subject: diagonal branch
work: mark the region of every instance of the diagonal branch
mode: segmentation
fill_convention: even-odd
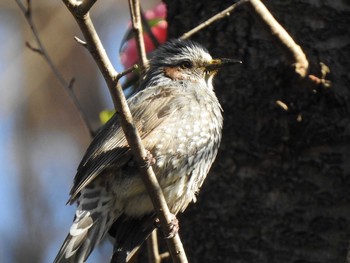
[[[208,19],[194,28],[180,36],[180,39],[187,39],[210,25],[214,22],[224,18],[230,16],[231,14],[234,10],[235,9],[242,4],[250,0],[241,0],[234,4],[233,4],[227,8]]]
[[[47,63],[60,84],[64,89],[70,99],[71,99],[79,114],[79,116],[85,125],[89,132],[92,137],[94,136],[94,132],[76,96],[73,90],[74,78],[67,82],[53,62],[41,40],[38,32],[34,23],[32,19],[31,5],[31,1],[27,0],[27,7],[25,7],[21,0],[15,0],[19,8],[23,14],[30,28],[35,39],[36,45],[39,47],[34,47],[26,41],[26,46],[34,52],[35,52],[42,56]]]
[[[275,38],[278,42],[284,49],[288,56],[288,57],[292,59],[295,70],[296,73],[303,77],[307,76],[309,64],[307,59],[303,51],[300,46],[296,44],[296,43],[293,39],[288,33],[278,22],[272,15],[263,3],[259,0],[249,0],[248,5],[250,9],[257,17],[267,29]]]
[[[142,23],[148,36],[149,36],[154,46],[155,47],[157,48],[160,44],[159,42],[153,33],[149,24],[146,17],[145,16],[144,12],[141,10],[143,9],[139,10],[141,11],[141,17]],[[141,6],[139,7],[141,8]]]
[[[86,46],[98,66],[104,77],[112,96],[115,107],[119,114],[120,123],[128,143],[139,166],[143,180],[160,222],[164,235],[168,237],[171,232],[171,223],[173,219],[168,207],[161,188],[151,166],[144,164],[148,160],[146,152],[138,132],[133,123],[133,119],[121,86],[118,80],[118,73],[116,72],[109,59],[97,34],[89,15],[88,10],[82,16],[79,6],[75,0],[62,0],[70,11],[77,22],[85,38]],[[181,242],[177,233],[174,237],[167,239],[167,243],[174,263],[181,263],[188,262]]]
[[[129,5],[131,17],[132,25],[136,41],[138,51],[141,63],[143,68],[147,67],[148,60],[146,54],[145,46],[144,44],[143,31],[141,19],[140,8],[139,0],[129,0]]]
[[[140,5],[139,0],[129,0],[129,6],[131,19],[134,35],[136,42],[138,53],[143,70],[147,69],[148,60],[146,54],[144,39],[143,34],[143,24],[145,24],[145,27],[152,40],[156,39],[153,34],[150,28],[146,19],[140,9],[141,9]],[[160,263],[157,235],[157,230],[154,230],[147,240],[148,251],[149,259],[149,263]]]
[[[160,263],[164,260],[169,258],[169,252],[165,252],[161,254],[159,252],[158,241],[157,232],[155,231],[153,231],[148,239],[147,247],[148,255],[148,262],[151,263]]]
[[[309,63],[306,56],[301,48],[278,22],[260,0],[241,0],[236,3],[230,6],[197,26],[189,31],[183,34],[179,39],[187,39],[210,25],[214,22],[229,16],[239,5],[246,4],[252,12],[262,23],[267,29],[275,38],[279,45],[283,47],[289,59],[291,59],[296,73],[302,78],[307,76],[308,71]]]
[[[72,14],[80,28],[84,36],[86,45],[85,46],[93,57],[103,76],[107,84],[115,109],[117,106],[117,102],[116,93],[115,89],[117,73],[108,57],[106,52],[95,29],[90,17],[90,13],[86,12],[82,16],[80,5],[82,4],[78,4],[73,0],[62,0]]]

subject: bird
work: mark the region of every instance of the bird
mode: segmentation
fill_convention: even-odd
[[[222,109],[213,89],[213,78],[221,67],[241,62],[233,59],[213,59],[205,47],[193,41],[175,39],[167,42],[153,52],[149,62],[149,68],[141,82],[139,91],[127,100],[133,118],[145,148],[152,157],[152,167],[158,180],[170,210],[174,215],[184,211],[191,202],[195,202],[199,191],[217,154],[222,135],[223,122]],[[100,130],[92,141],[77,169],[70,195],[69,204],[77,203],[77,208],[72,226],[53,263],[73,262],[78,263],[85,262],[95,247],[109,234],[114,240],[117,262],[127,262],[134,253],[155,228],[156,214],[140,175],[139,168],[124,135],[116,113]]]

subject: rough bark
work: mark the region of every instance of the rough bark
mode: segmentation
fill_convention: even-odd
[[[311,74],[321,77],[319,62],[325,63],[332,71],[326,78],[332,81],[332,87],[328,89],[305,80],[298,79],[283,52],[247,9],[241,8],[230,17],[216,23],[192,38],[206,46],[214,57],[240,58],[244,65],[224,70],[216,79],[216,91],[224,110],[224,133],[220,152],[199,196],[197,204],[190,207],[180,219],[180,231],[190,263],[201,262],[299,262],[345,262],[350,235],[350,162],[350,112],[349,108],[350,66],[350,2],[339,0],[322,1],[310,0],[286,1],[263,1],[279,22],[283,25],[305,52],[311,65]],[[176,37],[228,6],[232,1],[200,1],[178,0],[168,2],[169,37]],[[276,104],[276,100],[282,100],[288,107],[287,112]]]

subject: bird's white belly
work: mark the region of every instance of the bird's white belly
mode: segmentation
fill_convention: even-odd
[[[118,183],[117,186],[123,185],[123,188],[118,187],[113,190],[116,197],[116,207],[120,207],[120,204],[123,204],[124,213],[129,216],[136,217],[140,217],[145,214],[150,213],[154,210],[152,202],[141,178],[133,178],[132,180],[128,180],[122,184]],[[190,189],[188,183],[188,176],[172,176],[172,178],[162,178],[160,181],[164,196],[171,212],[175,214],[185,209],[190,202],[194,199],[195,191]]]

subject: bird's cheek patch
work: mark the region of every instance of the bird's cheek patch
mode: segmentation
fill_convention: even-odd
[[[186,75],[182,72],[180,68],[176,67],[166,67],[165,66],[164,71],[165,76],[173,80],[182,80],[186,79]]]

